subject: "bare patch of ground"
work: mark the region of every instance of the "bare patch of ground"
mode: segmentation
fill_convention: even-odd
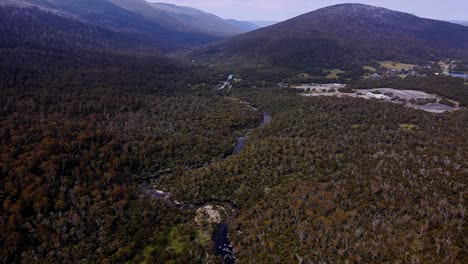
[[[417,109],[433,113],[443,113],[449,111],[455,111],[460,109],[458,102],[452,101],[436,95],[426,93],[421,91],[411,90],[398,90],[390,88],[379,88],[373,89],[342,92],[346,86],[338,84],[328,84],[324,85],[305,85],[292,87],[296,89],[302,89],[305,93],[302,95],[309,97],[323,96],[346,97],[361,98],[369,100],[376,100],[384,102],[389,102],[403,105],[406,107]],[[444,101],[449,103],[451,104],[444,103]]]
[[[225,209],[223,207],[219,206],[212,205],[208,205],[203,207],[196,210],[196,214],[195,221],[199,224],[201,224],[206,221],[211,224],[217,224],[221,223],[222,219],[221,212],[225,213]]]
[[[363,69],[371,72],[376,72],[377,70],[377,69],[371,66],[364,66]]]
[[[412,69],[416,67],[417,66],[413,64],[409,64],[397,62],[387,61],[382,61],[384,62],[380,62],[380,66],[389,69],[397,70]]]

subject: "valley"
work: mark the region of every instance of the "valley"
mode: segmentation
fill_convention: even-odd
[[[187,204],[177,201],[171,200],[171,194],[160,190],[154,189],[159,187],[156,180],[156,184],[150,187],[143,185],[143,193],[150,196],[152,198],[161,200],[168,206],[175,209],[184,210],[197,211],[197,216],[195,220],[198,224],[204,216],[200,216],[199,212],[205,210],[205,212],[209,212],[208,217],[209,224],[213,224],[217,225],[214,229],[215,230],[209,229],[208,234],[212,236],[212,240],[215,242],[216,254],[222,258],[226,264],[235,263],[235,257],[232,244],[231,244],[228,233],[229,227],[237,215],[239,208],[233,201],[212,201],[201,204]],[[242,151],[252,130],[247,130],[245,134],[236,138],[236,143],[232,151],[231,155],[236,155]],[[263,120],[257,129],[261,129],[268,125],[271,121],[271,115],[267,113],[263,113]],[[247,102],[241,102],[254,111],[258,109]],[[226,220],[221,221],[220,214],[226,214]],[[212,209],[217,206],[217,210]],[[230,214],[225,213],[230,210]],[[149,177],[154,179],[158,179],[154,177]],[[211,164],[206,166],[207,167],[213,164]]]
[[[318,0],[301,7],[316,5],[320,8],[278,23],[262,12],[297,13],[287,2],[256,8],[265,1],[219,1],[209,9],[217,15],[196,8],[137,0],[0,0],[0,263],[146,263],[150,264],[341,263],[440,263],[459,264],[468,262],[466,212],[468,197],[468,27],[365,4],[339,4],[327,6]],[[194,6],[207,8],[207,1],[193,1]]]

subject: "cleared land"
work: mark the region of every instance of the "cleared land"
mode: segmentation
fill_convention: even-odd
[[[377,69],[371,66],[364,66],[363,69],[371,72],[376,72],[377,70]]]
[[[460,110],[459,103],[451,101],[439,96],[415,90],[398,90],[390,88],[361,89],[350,92],[341,92],[340,90],[346,87],[346,85],[340,84],[324,84],[320,85],[307,85],[295,86],[292,88],[304,90],[303,96],[312,97],[323,96],[346,97],[361,98],[369,100],[376,100],[404,105],[404,106],[429,112],[434,113],[443,113],[449,111]],[[444,101],[449,101],[452,106],[442,103]]]
[[[380,62],[380,66],[388,69],[399,70],[407,69],[411,69],[417,66],[413,64],[409,64],[397,62],[387,61],[382,61],[384,62]]]

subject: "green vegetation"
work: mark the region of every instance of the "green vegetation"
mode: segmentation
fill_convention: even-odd
[[[259,64],[285,67],[301,73],[310,71],[317,68],[326,69],[340,69],[350,75],[357,77],[363,76],[366,70],[363,66],[371,66],[379,70],[378,62],[391,69],[411,68],[416,64],[442,60],[447,58],[460,59],[468,59],[468,28],[428,19],[421,18],[411,15],[377,7],[355,4],[340,4],[322,8],[267,28],[238,36],[229,40],[217,42],[191,54],[197,61],[208,61],[216,65],[231,65],[248,67]],[[361,71],[360,76],[354,73]],[[350,77],[341,76],[345,80]]]
[[[328,76],[327,74],[326,78],[331,79],[335,79],[339,78],[339,75],[343,73],[344,73],[346,72],[339,69],[333,69],[328,71]]]
[[[209,57],[216,65],[201,65],[186,58],[177,61],[163,56],[148,39],[116,32],[37,10],[0,8],[0,125],[0,263],[219,263],[211,237],[215,223],[206,220],[211,214],[183,208],[215,201],[231,204],[221,214],[223,220],[230,215],[229,235],[240,263],[468,263],[466,218],[468,151],[468,109],[438,115],[398,105],[345,97],[302,97],[298,89],[276,88],[276,83],[292,84],[312,82],[348,81],[351,85],[339,91],[384,87],[419,90],[449,98],[441,103],[453,104],[452,100],[468,107],[468,90],[461,79],[439,76],[358,80],[365,72],[376,70],[376,60],[427,61],[453,54],[463,56],[467,51],[456,49],[466,42],[466,29],[397,13],[397,22],[392,11],[375,9],[358,5],[338,5],[288,22],[279,27],[272,27],[210,46],[210,55],[229,54],[231,58]],[[162,47],[172,47],[172,42],[199,44],[209,40],[190,35],[181,38],[168,32],[167,38],[158,38]],[[247,143],[240,153],[231,155],[237,137],[249,131]],[[161,198],[152,186],[169,191],[171,198],[186,205],[178,207]],[[229,74],[235,74],[234,89],[214,91]],[[383,66],[399,69],[412,65],[386,61]],[[271,113],[272,123],[259,128],[264,113]],[[133,28],[152,31],[138,18]],[[462,68],[467,66],[460,61],[455,66]],[[422,24],[428,31],[418,31]]]
[[[222,159],[232,151],[236,134],[250,127],[256,127],[261,119],[261,114],[238,102],[212,93],[214,85],[210,84],[210,75],[169,61],[131,55],[108,55],[106,62],[89,60],[84,62],[82,67],[70,68],[61,65],[59,59],[47,64],[48,71],[43,72],[40,64],[50,58],[34,52],[30,52],[37,61],[26,66],[12,56],[2,57],[1,85],[0,132],[0,213],[0,260],[7,263],[28,262],[42,263],[51,262],[69,262],[114,263],[133,260],[161,263],[176,259],[186,263],[198,263],[205,257],[206,243],[198,244],[193,213],[169,209],[161,202],[143,194],[138,182],[143,178],[164,171],[172,171],[176,174],[186,169]],[[98,58],[104,54],[83,53],[83,58]],[[202,83],[199,74],[203,74],[205,85],[189,85]],[[172,233],[172,240],[166,241],[174,227],[178,229]],[[16,51],[6,51],[2,54],[11,54]],[[19,67],[7,67],[8,63]]]
[[[233,91],[241,98],[248,99],[259,107],[273,113],[273,121],[268,127],[253,132],[246,150],[217,164],[178,175],[164,177],[159,183],[171,189],[178,199],[199,202],[216,197],[224,200],[231,199],[244,208],[232,226],[231,235],[238,253],[239,263],[254,263],[291,262],[304,258],[314,262],[324,258],[337,263],[344,261],[378,262],[403,261],[407,258],[436,263],[447,262],[462,263],[467,260],[463,251],[463,216],[459,210],[467,196],[464,188],[467,148],[466,122],[467,112],[463,110],[456,113],[437,115],[392,104],[384,104],[350,98],[304,98],[284,90],[271,88],[267,90],[253,88]],[[449,238],[452,244],[443,244]],[[443,161],[450,160],[450,165]]]
[[[414,132],[414,131],[417,127],[416,125],[412,124],[400,124],[400,128],[403,130],[410,132]]]
[[[173,250],[176,254],[180,254],[185,251],[184,250],[186,245],[185,246],[184,240],[187,240],[187,238],[183,236],[182,236],[178,233],[178,229],[175,227],[173,228],[172,228],[168,236],[168,241],[169,239],[168,246],[168,250]]]
[[[211,240],[211,234],[205,232],[201,230],[200,229],[197,233],[197,243],[198,243],[204,248],[208,248],[209,243]]]
[[[177,200],[196,203],[212,200],[231,200],[243,208],[229,231],[241,263],[254,262],[294,261],[300,258],[316,261],[324,257],[334,262],[344,261],[384,262],[390,259],[404,261],[403,251],[423,262],[464,262],[461,207],[466,160],[466,110],[438,115],[394,105],[350,98],[304,98],[290,90],[268,87],[266,81],[255,88],[245,80],[229,92],[212,93],[217,75],[192,68],[189,80],[172,73],[170,63],[142,75],[122,65],[127,73],[122,80],[119,68],[107,78],[98,78],[104,71],[98,66],[92,70],[75,70],[70,76],[80,76],[80,83],[66,75],[58,75],[53,79],[23,82],[12,79],[8,72],[3,72],[4,85],[0,97],[5,102],[0,121],[2,196],[2,220],[0,227],[5,238],[2,242],[2,259],[9,262],[29,261],[46,262],[126,262],[162,263],[169,261],[196,263],[206,261],[206,252],[212,252],[209,227],[195,223],[195,213],[174,210],[142,193],[137,181],[159,171],[170,172],[156,181],[172,192]],[[377,87],[412,88],[440,94],[466,104],[466,90],[459,79],[443,77],[429,77],[355,82],[353,88]],[[257,127],[263,111],[271,113],[274,120],[268,127],[252,131],[246,148],[240,154],[223,159],[232,151],[235,135],[247,128]],[[257,113],[243,104],[240,100],[249,102],[261,109]],[[129,84],[127,77],[139,80]],[[201,80],[213,83],[203,85]]]

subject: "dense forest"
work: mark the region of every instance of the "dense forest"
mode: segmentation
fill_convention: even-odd
[[[278,64],[229,65],[222,61],[215,65],[205,65],[187,54],[195,54],[171,44],[180,35],[168,36],[171,42],[158,44],[180,53],[164,54],[150,39],[127,32],[123,35],[111,29],[130,19],[136,28],[154,30],[140,18],[115,8],[105,20],[92,16],[86,21],[44,12],[37,8],[21,9],[0,6],[0,196],[0,263],[224,263],[212,235],[218,220],[227,226],[237,263],[468,263],[466,214],[468,162],[468,88],[462,79],[445,76],[407,77],[361,80],[364,64],[379,67],[376,60],[360,55],[379,54],[379,49],[369,52],[370,47],[349,54],[347,49],[334,50],[335,40],[312,31],[309,40],[294,38],[269,44],[267,51],[289,47],[300,53],[275,53]],[[356,98],[304,97],[286,85],[313,81],[346,81],[352,90],[383,87],[419,90],[460,102],[461,110],[435,114],[394,104]],[[449,40],[459,46],[465,29],[444,23],[424,21],[404,14],[405,22],[415,21],[424,26],[423,38],[434,29],[436,33],[448,28],[460,34]],[[413,23],[404,23],[404,32],[411,31],[403,50],[414,50]],[[189,34],[180,36],[181,46],[208,41]],[[422,61],[435,47],[427,46],[420,53],[400,55]],[[389,28],[396,15],[379,9]],[[229,74],[233,74],[232,89],[219,89]],[[351,34],[367,20],[350,23]],[[107,9],[107,0],[95,3],[99,11]],[[221,202],[211,211],[204,211],[203,205]],[[356,6],[350,16],[361,18],[356,12],[365,7]],[[87,0],[79,2],[78,9],[89,7]],[[367,39],[356,35],[354,41],[362,44]],[[396,48],[383,56],[390,57],[401,50]],[[236,152],[241,136],[246,144]],[[302,22],[309,15],[286,23]],[[348,23],[349,16],[342,16],[340,23]],[[235,48],[251,48],[250,43],[239,45]],[[329,19],[329,10],[318,12]],[[457,70],[467,66],[458,61]],[[375,29],[365,33],[374,37]],[[285,67],[289,62],[298,67]]]
[[[86,59],[84,66],[62,71],[53,63],[48,74],[33,66],[10,68],[2,73],[0,134],[1,148],[1,174],[0,196],[2,203],[0,218],[2,262],[99,262],[196,263],[214,261],[210,240],[202,237],[193,212],[169,208],[161,201],[142,192],[141,180],[154,177],[153,184],[168,190],[180,201],[198,204],[210,200],[233,201],[242,209],[229,229],[239,263],[344,262],[378,263],[393,260],[408,262],[465,263],[467,255],[464,241],[467,162],[467,110],[437,115],[396,105],[349,98],[304,98],[289,90],[270,86],[267,82],[241,83],[229,92],[214,92],[218,72],[138,55],[113,55],[93,65]],[[443,95],[466,104],[467,90],[460,79],[444,77],[429,77],[425,79],[390,79],[379,82],[354,82],[356,88],[376,87],[411,88]],[[273,121],[268,126],[252,131],[246,148],[240,154],[229,156],[237,136],[260,123],[262,112],[272,113]],[[261,110],[255,111],[245,105],[245,100]]]
[[[209,167],[159,180],[162,186],[171,186],[171,191],[183,200],[232,199],[243,208],[231,231],[238,257],[239,263],[340,263],[345,261],[360,263],[379,263],[391,261],[421,263],[463,263],[467,261],[465,238],[466,175],[468,171],[467,124],[468,116],[466,110],[454,113],[436,115],[395,105],[350,98],[301,98],[296,94],[273,88],[267,91],[263,89],[238,91],[238,96],[248,98],[260,107],[273,112],[273,120],[270,126],[256,131],[246,149],[240,154]],[[466,94],[466,89],[461,85],[458,92]]]
[[[123,262],[136,256],[142,260],[156,258],[156,264],[171,259],[178,259],[183,262],[205,258],[204,251],[191,243],[196,230],[186,224],[192,215],[167,208],[164,204],[143,195],[138,184],[139,178],[152,173],[183,170],[222,159],[232,151],[236,134],[247,128],[256,126],[262,116],[237,100],[213,94],[209,85],[191,85],[188,80],[198,81],[192,69],[152,60],[146,57],[123,56],[130,59],[123,64],[120,56],[107,56],[108,64],[103,61],[91,68],[89,59],[83,67],[59,71],[57,64],[49,64],[50,73],[45,74],[33,65],[26,67],[16,60],[19,66],[2,72],[0,134],[0,173],[1,177],[0,196],[2,203],[0,218],[1,238],[1,258],[3,263],[20,262]],[[180,241],[188,240],[183,250],[168,250],[164,245],[170,232]],[[151,242],[157,245],[151,251],[155,254],[141,253]],[[111,71],[108,65],[114,65]],[[131,65],[138,62],[140,66]]]

